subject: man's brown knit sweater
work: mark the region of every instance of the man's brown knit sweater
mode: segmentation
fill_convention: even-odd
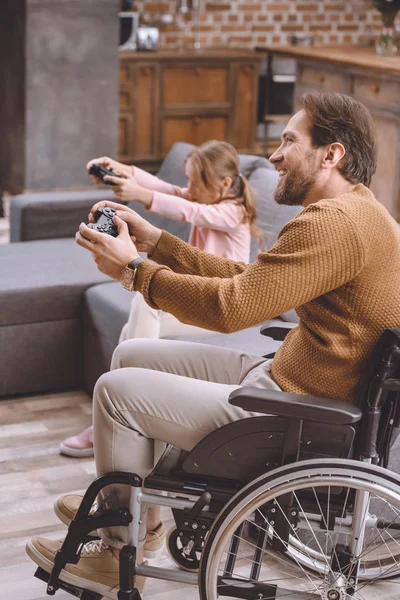
[[[300,318],[299,326],[291,331],[273,360],[272,377],[284,391],[336,398],[352,402],[355,398],[355,388],[363,372],[369,353],[385,328],[400,326],[400,229],[382,205],[378,203],[369,189],[360,184],[352,191],[334,199],[322,200],[309,206],[283,228],[276,243],[266,252],[260,254],[255,262],[247,265],[203,253],[164,231],[152,258],[158,265],[146,260],[137,270],[136,287],[151,306],[171,313],[183,322],[217,331],[228,333],[249,327],[295,308]]]

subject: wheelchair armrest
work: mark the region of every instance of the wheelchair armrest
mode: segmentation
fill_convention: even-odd
[[[247,387],[242,387],[231,393],[229,397],[230,404],[240,407],[245,410],[274,415],[338,425],[344,425],[358,422],[362,416],[361,410],[357,407],[339,400],[302,395],[272,390]]]
[[[261,326],[260,330],[260,334],[271,338],[277,341],[283,341],[287,334],[294,328],[299,324],[295,323],[277,320],[272,320],[265,325]]]

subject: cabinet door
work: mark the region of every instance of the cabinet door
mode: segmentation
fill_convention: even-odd
[[[153,64],[151,65],[143,65],[137,67],[135,75],[135,114],[134,149],[136,157],[152,157],[156,152],[157,147],[159,100],[157,81],[157,66]]]
[[[186,66],[171,66],[165,67],[163,71],[162,90],[163,107],[179,105],[198,104],[217,103],[226,102],[228,97],[228,90],[227,86],[228,78],[228,66],[213,67],[209,66],[199,66],[195,64],[190,64]]]
[[[251,64],[243,64],[238,66],[236,72],[233,111],[233,128],[231,141],[239,152],[251,152],[254,147],[255,140],[256,120],[256,108],[258,88],[258,71],[255,65]]]
[[[399,172],[400,158],[400,123],[399,119],[379,115],[373,113],[378,142],[378,163],[376,172],[372,180],[371,189],[375,195],[378,201],[382,203],[396,220],[400,222],[399,190],[400,176]]]
[[[120,109],[119,122],[119,152],[118,158],[123,162],[127,161],[129,156],[132,156],[134,152],[133,125],[134,107],[134,84],[131,65],[125,61],[120,66],[120,82],[119,105]]]
[[[159,96],[157,82],[157,65],[137,64],[133,62],[124,61],[120,70],[120,109],[119,132],[119,159],[124,162],[133,162],[138,159],[152,158],[157,155],[158,131]]]
[[[162,152],[164,156],[175,142],[182,141],[198,145],[212,139],[222,140],[226,139],[227,129],[227,117],[223,116],[196,116],[180,117],[172,116],[164,118],[162,126]]]

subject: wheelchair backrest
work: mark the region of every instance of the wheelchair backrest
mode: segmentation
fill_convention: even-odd
[[[385,330],[374,349],[366,369],[366,375],[360,385],[358,397],[358,405],[363,411],[363,417],[355,439],[356,455],[371,459],[375,462],[387,467],[390,449],[400,431],[400,327]]]

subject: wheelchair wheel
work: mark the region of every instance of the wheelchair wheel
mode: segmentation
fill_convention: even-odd
[[[195,546],[188,551],[179,536],[179,533],[177,529],[171,529],[168,534],[166,541],[166,546],[169,554],[173,561],[183,570],[191,572],[198,572],[200,561],[200,553],[196,551]]]
[[[207,537],[202,555],[200,569],[200,600],[215,600],[219,597],[264,600],[287,596],[292,600],[344,600],[348,598],[367,600],[369,589],[376,581],[400,575],[400,477],[382,468],[351,460],[342,460],[339,464],[328,458],[300,462],[277,469],[250,483],[231,500],[216,519]]]

